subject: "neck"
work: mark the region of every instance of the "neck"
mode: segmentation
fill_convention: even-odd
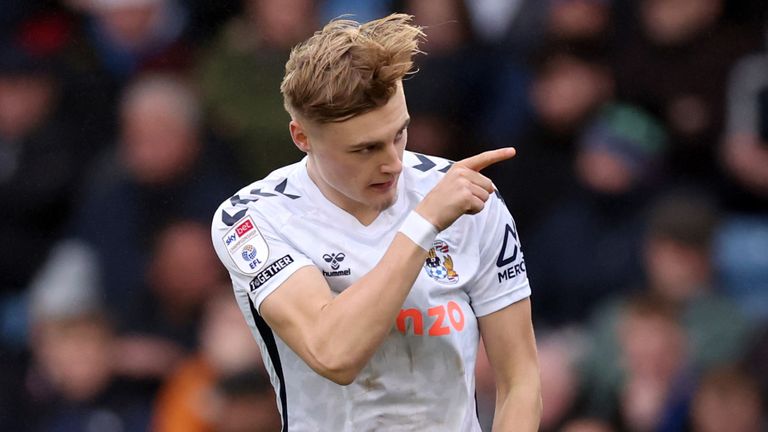
[[[371,224],[379,215],[380,211],[366,207],[362,204],[352,200],[344,196],[326,183],[318,174],[315,169],[311,158],[307,159],[307,171],[310,179],[318,188],[325,198],[339,208],[356,218],[362,225],[367,226]]]

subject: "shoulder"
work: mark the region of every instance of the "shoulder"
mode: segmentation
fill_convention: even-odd
[[[267,222],[271,225],[278,227],[287,222],[290,218],[301,214],[304,210],[303,192],[301,190],[298,179],[299,170],[304,169],[304,165],[300,163],[295,163],[274,171],[264,178],[254,182],[242,188],[221,203],[214,214],[212,225],[213,231],[229,230],[237,223],[249,217],[262,224]]]
[[[438,182],[439,182],[454,162],[445,158],[417,153],[409,151],[405,151],[403,157],[403,172],[412,187],[420,190],[424,189],[427,193]]]

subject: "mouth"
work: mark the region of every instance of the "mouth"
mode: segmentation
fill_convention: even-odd
[[[394,178],[390,180],[385,182],[371,184],[370,187],[380,192],[384,192],[389,190],[395,185],[396,181]]]

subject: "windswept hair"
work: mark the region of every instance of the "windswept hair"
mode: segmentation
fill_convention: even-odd
[[[286,72],[281,85],[285,108],[292,115],[297,114],[306,119],[322,123],[343,121],[385,105],[396,91],[397,83],[412,71],[414,54],[420,53],[418,46],[424,35],[421,28],[412,24],[412,16],[405,14],[392,14],[386,17],[361,24],[353,20],[339,19],[332,21],[306,41],[293,48],[286,66]]]

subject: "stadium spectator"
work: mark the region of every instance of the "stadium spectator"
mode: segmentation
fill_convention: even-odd
[[[673,193],[660,199],[651,209],[643,250],[647,287],[644,292],[673,307],[680,314],[676,318],[685,330],[688,359],[686,367],[693,378],[713,367],[738,360],[746,351],[751,335],[750,323],[739,309],[722,294],[713,273],[711,247],[718,220],[715,206],[705,197],[687,192]],[[623,342],[620,324],[624,311],[631,298],[625,295],[612,299],[597,307],[593,321],[593,347],[584,364],[585,383],[593,398],[600,398],[621,384],[624,374],[615,360]]]
[[[516,222],[523,232],[531,232],[556,202],[569,194],[575,182],[572,162],[575,152],[575,141],[581,130],[599,108],[612,98],[612,84],[611,73],[601,54],[591,49],[574,48],[561,45],[550,45],[540,51],[536,59],[534,74],[530,87],[523,87],[526,93],[526,101],[530,101],[533,118],[522,136],[517,137],[513,131],[508,130],[487,138],[491,147],[513,144],[526,162],[512,171],[491,167],[488,171],[516,216]],[[503,104],[515,107],[515,99],[504,99]],[[508,121],[509,115],[503,115],[504,123]],[[525,117],[524,112],[517,115]]]
[[[709,372],[703,376],[693,399],[690,412],[690,432],[713,432],[726,430],[732,432],[755,432],[764,431],[768,425],[764,407],[764,403],[757,385],[752,376],[737,367],[731,366],[723,366]]]
[[[243,177],[263,177],[277,167],[300,160],[301,154],[286,138],[285,132],[290,119],[284,109],[279,87],[284,71],[284,64],[292,46],[308,36],[316,25],[315,6],[311,0],[246,0],[243,12],[230,20],[202,56],[197,73],[205,107],[209,114],[216,134],[233,144],[237,155],[236,162],[239,171]]]
[[[768,52],[763,51],[743,58],[735,65],[731,73],[728,87],[727,112],[725,134],[722,146],[725,165],[730,178],[736,183],[730,189],[726,199],[730,209],[743,212],[768,213],[768,78],[764,72],[768,67]]]
[[[666,140],[665,134],[655,119],[634,107],[617,104],[605,104],[576,139],[572,167],[562,167],[574,173],[569,196],[562,196],[551,209],[541,217],[538,225],[528,236],[529,240],[526,254],[531,272],[536,274],[540,297],[536,307],[540,317],[553,324],[584,319],[591,313],[593,307],[603,300],[636,284],[643,274],[640,250],[646,208],[657,192],[660,184]],[[527,181],[535,183],[537,178],[533,176]]]
[[[728,74],[736,59],[758,46],[762,38],[752,28],[727,21],[724,15],[725,2],[721,0],[643,0],[635,3],[636,31],[621,41],[614,57],[618,95],[623,100],[643,107],[661,120],[670,133],[670,162],[676,181],[700,183],[710,188],[718,186],[719,173],[716,151],[722,130],[725,108],[725,91]]]
[[[116,334],[101,300],[98,277],[88,248],[78,242],[67,242],[58,246],[52,253],[55,259],[40,272],[31,288],[30,311],[31,321],[30,342],[34,359],[25,377],[26,409],[13,414],[22,418],[26,430],[43,432],[101,430],[145,430],[149,424],[150,406],[142,391],[117,375],[114,366],[119,358],[115,349]]]
[[[116,348],[120,354],[115,366],[122,375],[140,380],[161,381],[176,367],[181,359],[198,347],[198,329],[207,300],[217,294],[225,281],[224,273],[217,264],[207,231],[202,223],[182,220],[173,222],[161,229],[154,240],[147,268],[145,290],[136,289],[129,300],[122,304],[121,309],[126,318],[121,324],[121,335]]]
[[[116,147],[97,166],[74,223],[73,235],[93,247],[101,267],[106,305],[119,327],[131,319],[129,306],[148,291],[145,282],[152,243],[159,231],[173,221],[183,219],[208,222],[209,213],[224,191],[229,191],[234,181],[230,169],[232,165],[225,148],[221,144],[207,139],[197,99],[184,83],[173,77],[161,75],[149,75],[136,80],[126,91],[121,104],[121,128]]]
[[[214,405],[216,409],[214,418],[215,432],[272,432],[280,429],[280,417],[274,405],[275,396],[271,385],[263,370],[251,370],[222,378],[217,384],[215,393],[216,397]]]
[[[158,432],[196,432],[221,431],[220,425],[226,422],[237,422],[232,416],[238,416],[224,407],[229,404],[235,404],[239,394],[225,385],[219,392],[217,383],[233,379],[243,373],[258,370],[261,375],[265,374],[258,349],[228,290],[224,288],[207,301],[199,332],[200,347],[195,354],[186,358],[171,374],[160,390],[155,405],[152,431]],[[238,387],[247,405],[249,393],[264,393],[264,385],[252,380],[242,383]],[[271,413],[273,430],[279,429],[279,417],[272,394],[270,399],[261,403],[260,411]],[[267,393],[271,393],[271,387],[265,377],[260,381],[266,381]],[[248,384],[255,386],[248,389]],[[233,407],[231,411],[239,411]],[[258,426],[251,423],[252,428]],[[278,426],[274,428],[275,420]]]
[[[476,42],[465,4],[462,0],[452,0],[440,2],[425,0],[406,0],[403,8],[413,15],[416,23],[424,28],[426,36],[422,49],[430,55],[415,59],[419,72],[404,81],[411,118],[409,129],[409,148],[416,152],[446,157],[459,158],[471,155],[478,152],[477,142],[472,138],[479,120],[487,109],[485,105],[493,90],[487,86],[494,74],[494,69],[485,67],[490,61],[489,53],[479,47]],[[444,91],[450,87],[452,91]]]
[[[69,218],[73,200],[83,166],[79,159],[77,132],[61,115],[65,107],[60,104],[60,80],[54,68],[52,55],[39,55],[14,40],[1,40],[0,45],[0,200],[4,209],[0,215],[0,238],[16,247],[0,249],[0,294],[17,293],[27,286],[32,275],[45,258],[47,252],[61,234],[61,230]]]

